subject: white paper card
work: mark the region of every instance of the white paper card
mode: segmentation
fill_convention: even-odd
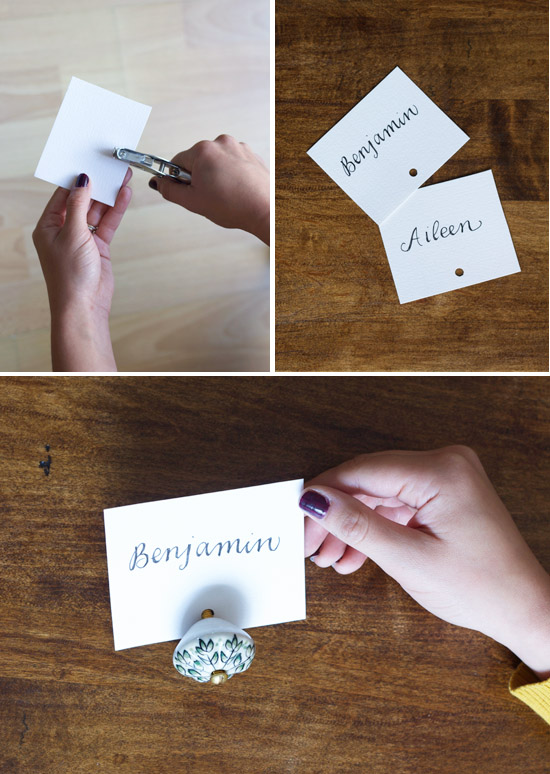
[[[497,190],[491,170],[421,188],[379,226],[400,302],[403,303],[487,281],[521,271]]]
[[[207,608],[241,628],[247,628],[305,619],[304,518],[297,504],[304,480],[284,482],[108,509],[104,514],[109,582],[115,650],[179,639]]]
[[[128,165],[113,157],[113,148],[118,147],[136,148],[151,111],[150,107],[73,77],[68,88],[35,172],[35,177],[70,190],[77,175],[83,171],[90,177],[92,188],[92,198],[110,206],[114,205],[117,194],[124,179]]]
[[[385,219],[470,139],[400,68],[396,67],[307,152],[312,158],[378,225]],[[416,170],[416,176],[411,176],[410,170]]]

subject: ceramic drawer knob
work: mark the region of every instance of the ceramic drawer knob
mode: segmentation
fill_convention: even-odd
[[[255,655],[254,641],[249,634],[223,619],[216,617],[212,610],[204,610],[199,621],[188,630],[175,649],[173,656],[173,663],[178,672],[199,682],[209,682],[215,684],[225,683],[232,676],[248,669]]]

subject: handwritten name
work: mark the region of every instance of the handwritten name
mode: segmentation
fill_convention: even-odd
[[[376,146],[379,146],[388,139],[390,139],[394,132],[405,126],[408,121],[413,117],[418,115],[419,111],[416,105],[411,105],[397,120],[393,119],[381,132],[377,132],[372,139],[368,139],[368,135],[365,135],[369,141],[356,152],[352,152],[350,160],[347,156],[342,156],[341,161],[345,174],[349,177],[355,172],[357,168],[372,152],[374,160],[378,158],[379,154]]]
[[[481,219],[475,229],[471,224],[469,218],[457,225],[440,226],[439,220],[435,220],[430,231],[427,229],[424,236],[425,243],[429,243],[432,241],[436,241],[440,238],[446,238],[450,236],[454,236],[464,232],[467,227],[470,232],[477,231],[482,225]],[[417,226],[412,231],[409,241],[401,243],[401,249],[404,253],[410,251],[415,242],[420,247],[424,246],[419,236]]]
[[[176,546],[163,548],[157,547],[148,549],[144,541],[136,545],[130,557],[129,570],[142,569],[151,564],[183,559],[183,561],[179,566],[179,570],[185,570],[188,566],[192,556],[200,557],[204,556],[209,557],[213,555],[220,557],[224,554],[249,554],[255,551],[259,553],[266,547],[271,552],[275,552],[279,547],[281,537],[277,537],[276,545],[273,537],[263,539],[259,538],[253,541],[239,538],[222,542],[212,543],[203,541],[194,546],[191,542],[184,547]]]

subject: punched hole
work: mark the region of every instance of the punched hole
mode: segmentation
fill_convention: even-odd
[[[464,272],[465,271],[461,268],[457,268],[455,271],[455,274],[458,276],[463,276]]]
[[[409,170],[409,175],[413,177],[415,177],[417,174],[417,170],[413,168]]]

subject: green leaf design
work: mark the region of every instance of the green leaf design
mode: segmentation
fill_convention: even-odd
[[[183,653],[183,657],[186,662],[191,663],[192,660],[190,655],[188,651],[184,649]]]
[[[237,639],[237,635],[235,634],[231,642],[231,646],[236,649],[238,641]]]
[[[213,650],[214,644],[213,640],[211,638],[208,642],[206,649],[207,652],[211,652]]]
[[[236,671],[242,672],[244,670],[245,666],[244,664],[239,664],[241,665],[237,666]]]
[[[246,646],[246,652],[247,656],[249,656],[252,650],[252,645],[250,644]]]
[[[241,654],[237,654],[234,659],[234,664],[237,665],[241,663],[242,659]]]
[[[212,665],[216,665],[218,661],[218,654],[219,653],[215,652],[212,657],[211,661]]]
[[[231,650],[232,646],[231,640],[227,639],[229,640],[226,640],[225,646],[227,650]]]
[[[189,674],[192,675],[199,677],[201,677],[200,672],[199,672],[196,670],[191,668],[190,670],[189,668]]]
[[[176,668],[181,674],[186,675],[186,671],[184,667],[182,665],[178,664],[177,663]]]
[[[195,660],[194,663],[195,666],[201,667],[202,663],[200,660]]]
[[[225,663],[227,660],[227,656],[224,651],[221,651],[220,654],[220,658],[222,663]]]
[[[205,640],[199,639],[199,644],[196,648],[196,650],[201,650],[206,651],[207,649],[207,647],[204,641]]]

